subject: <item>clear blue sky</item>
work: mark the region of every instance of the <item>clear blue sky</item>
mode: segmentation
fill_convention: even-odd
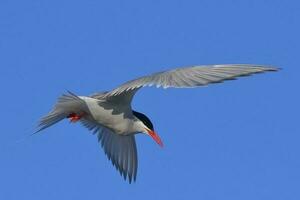
[[[30,0],[1,0],[0,5],[0,78],[1,101],[0,166],[0,199],[12,200],[21,199],[75,199],[178,199],[279,200],[300,200],[300,156],[299,99],[300,6],[299,1],[259,0],[240,1],[190,0],[139,1],[59,0],[46,1]],[[150,138],[144,135],[137,135],[139,167],[137,183],[131,185],[124,181],[108,161],[93,135],[78,124],[74,125],[64,121],[38,135],[26,138],[33,131],[38,119],[50,110],[57,97],[67,90],[84,95],[113,88],[125,81],[146,74],[179,66],[198,64],[221,64],[225,63],[248,63],[273,65],[283,68],[281,72],[258,75],[199,89],[163,89],[148,88],[140,91],[134,100],[133,108],[150,116],[165,145],[162,149]]]

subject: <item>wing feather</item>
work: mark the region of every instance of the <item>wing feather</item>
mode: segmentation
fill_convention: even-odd
[[[98,135],[97,136],[100,143],[107,157],[112,163],[124,178],[125,180],[128,178],[129,183],[136,180],[138,162],[137,161],[137,151],[136,147],[135,138],[133,135],[129,136],[125,136],[119,135],[107,128],[102,126],[96,122],[90,119],[82,118],[81,123],[90,130],[95,132],[96,129]]]
[[[135,79],[125,83],[119,87],[105,94],[106,97],[112,97],[120,95],[126,94],[131,97],[127,99],[131,101],[131,100],[136,91],[141,88],[145,86],[150,86],[155,85],[159,88],[161,86],[165,88],[172,87],[179,88],[194,87],[207,85],[213,83],[218,83],[222,82],[226,80],[233,80],[238,77],[247,76],[254,74],[259,73],[270,71],[276,71],[279,69],[272,67],[257,65],[233,64],[231,65],[216,65],[194,66],[174,69],[169,71],[165,71],[161,72]]]

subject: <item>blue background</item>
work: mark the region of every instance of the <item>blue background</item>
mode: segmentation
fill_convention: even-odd
[[[139,1],[59,0],[45,1],[0,0],[0,88],[1,92],[0,175],[0,199],[182,199],[228,199],[233,200],[274,199],[300,199],[300,185],[299,76],[299,34],[300,5],[298,1],[260,0],[238,1],[191,0]],[[150,138],[144,135],[137,135],[139,159],[138,181],[131,185],[123,180],[109,162],[100,148],[95,137],[79,124],[70,125],[66,120],[35,136],[27,137],[32,133],[39,118],[48,112],[61,94],[69,90],[81,95],[88,95],[97,91],[109,90],[126,81],[142,75],[175,67],[196,64],[221,64],[225,63],[248,63],[274,65],[284,69],[279,72],[253,76],[230,82],[197,89],[164,89],[147,88],[140,91],[134,100],[133,108],[150,116],[165,145],[162,149]]]

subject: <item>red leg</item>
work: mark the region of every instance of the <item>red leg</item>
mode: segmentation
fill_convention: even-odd
[[[80,115],[81,114],[72,113],[70,114],[66,117],[70,119],[70,122],[74,123],[78,121],[82,118],[83,115],[82,114]]]

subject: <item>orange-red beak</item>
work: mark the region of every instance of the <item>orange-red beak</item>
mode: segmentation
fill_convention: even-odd
[[[160,138],[157,133],[149,129],[147,129],[148,134],[154,139],[156,143],[160,145],[162,148],[163,146],[163,144]]]

